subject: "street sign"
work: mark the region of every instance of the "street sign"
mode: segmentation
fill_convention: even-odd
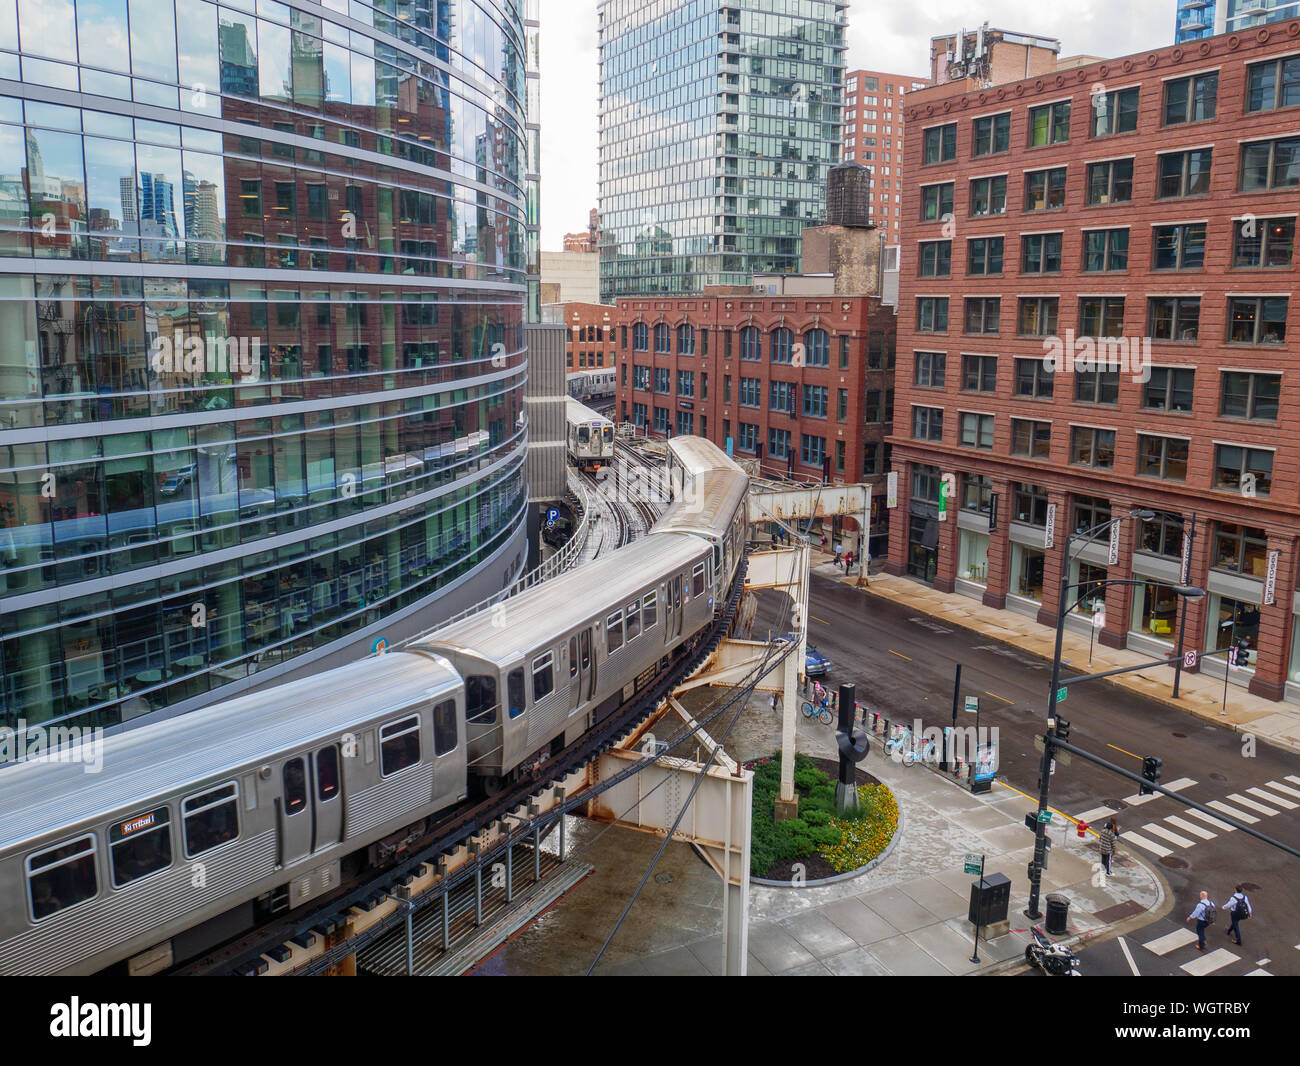
[[[1185,668],[1195,668],[1198,660],[1198,653],[1195,649],[1185,652],[1183,664]]]
[[[1052,820],[1052,812],[1049,810],[1042,810],[1037,816],[1038,823],[1045,824],[1050,824]]]
[[[560,517],[560,513],[558,508],[550,508],[547,512],[546,524],[549,527],[553,526]]]
[[[1055,760],[1062,766],[1070,766],[1072,759],[1072,754],[1058,749],[1055,755]],[[1035,750],[1039,752],[1043,752],[1044,744],[1042,735],[1035,735],[1033,739],[1033,745]]]
[[[978,698],[974,696],[966,696],[964,700],[964,710],[968,713],[978,713]]]
[[[1064,702],[1067,697],[1068,691],[1066,687],[1062,686],[1057,690],[1055,702],[1057,703]]]
[[[1093,612],[1092,624],[1095,629],[1103,629],[1105,625],[1105,614],[1104,609]]]
[[[970,854],[966,854],[964,860],[964,874],[982,874],[983,861],[981,856]]]

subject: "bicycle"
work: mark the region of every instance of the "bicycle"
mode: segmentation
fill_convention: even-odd
[[[814,718],[818,719],[823,723],[829,725],[833,720],[831,712],[825,703],[820,703],[815,707],[811,701],[805,700],[801,705],[801,710],[805,718]]]

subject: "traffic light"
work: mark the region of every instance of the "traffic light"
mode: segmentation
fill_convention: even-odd
[[[1238,637],[1234,641],[1230,649],[1229,656],[1229,665],[1238,667],[1247,665],[1248,661],[1249,643],[1247,639],[1243,637]]]
[[[1142,777],[1152,785],[1158,784],[1162,765],[1162,759],[1152,756],[1148,756],[1143,759]],[[1139,790],[1139,795],[1152,795],[1155,790],[1147,784],[1143,784]]]
[[[1068,741],[1070,734],[1070,722],[1058,716],[1056,720],[1055,735],[1057,739],[1064,741]]]

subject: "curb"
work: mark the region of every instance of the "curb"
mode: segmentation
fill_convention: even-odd
[[[897,826],[886,849],[864,866],[832,877],[803,882],[797,885],[787,881],[777,881],[750,876],[749,880],[750,884],[768,888],[787,889],[806,889],[834,885],[852,880],[872,870],[889,856],[903,834],[905,819],[904,811],[896,793],[891,787],[899,813]]]
[[[1236,735],[1249,734],[1279,749],[1300,755],[1300,743],[1287,738],[1266,736],[1254,733],[1245,725],[1223,721],[1217,716],[1211,716],[1202,709],[1178,701],[1169,696],[1158,695],[1125,683],[1121,676],[1098,679],[1112,686],[1161,704],[1168,708],[1180,711],[1205,722],[1230,730]],[[941,619],[945,624],[960,628],[1047,662],[1051,659],[1037,651],[989,633],[965,622],[932,612],[928,607],[883,594],[869,586],[860,586],[865,595],[898,604],[903,604],[930,618]],[[1290,706],[1280,700],[1279,710],[1270,713],[1283,713]],[[845,581],[839,581],[851,588],[860,588]]]

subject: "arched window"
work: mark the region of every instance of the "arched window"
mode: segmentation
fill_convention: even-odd
[[[648,330],[648,325],[642,322],[638,322],[633,324],[633,350],[638,351],[649,351]]]
[[[810,330],[804,334],[804,338],[806,365],[814,367],[824,367],[829,365],[829,337],[825,330],[818,328]]]
[[[782,327],[772,331],[770,336],[771,348],[771,362],[776,363],[790,363],[792,356],[793,332],[787,328]]]
[[[740,330],[740,359],[756,361],[760,359],[760,335],[758,329],[749,325]]]
[[[695,335],[693,327],[687,323],[677,326],[677,348],[678,354],[691,355],[695,354]]]
[[[656,353],[668,353],[671,351],[670,344],[670,327],[665,323],[655,324],[654,333],[655,342],[654,349]]]

